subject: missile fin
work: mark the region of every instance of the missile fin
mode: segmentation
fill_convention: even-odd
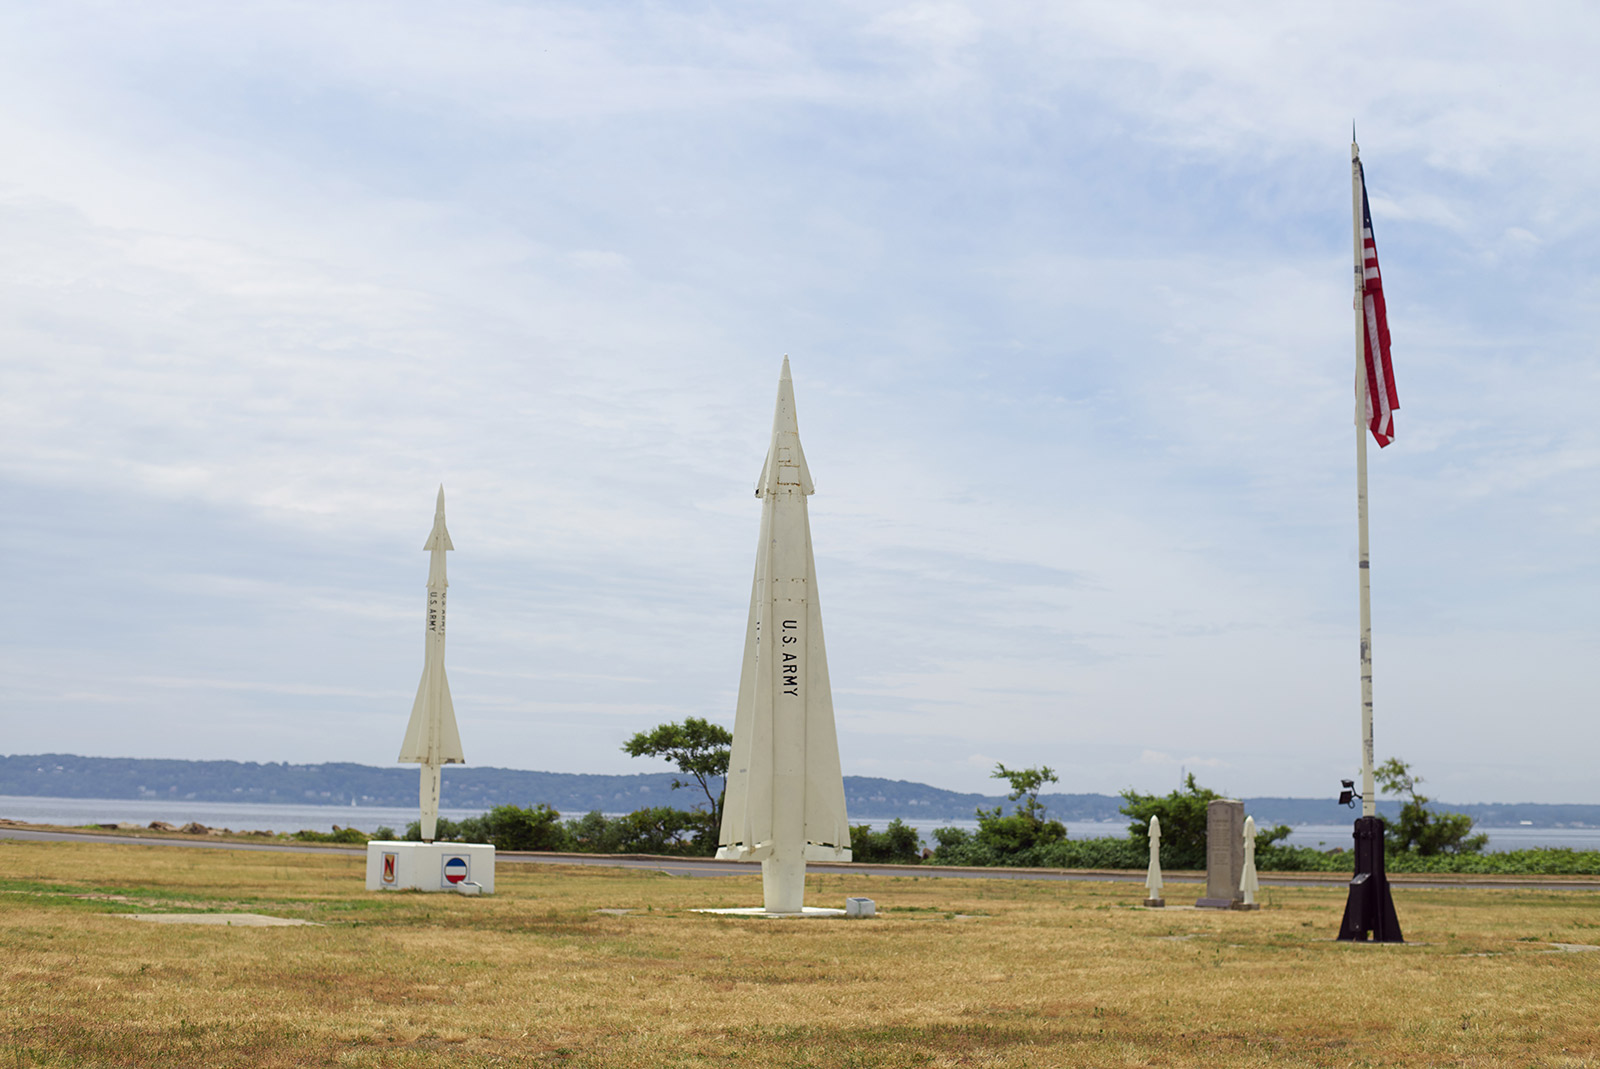
[[[426,709],[430,678],[430,671],[425,666],[397,762],[421,762],[426,760],[427,740],[427,720]]]
[[[806,555],[808,598],[807,648],[808,665],[806,727],[805,839],[809,843],[848,853],[850,842],[840,761],[813,554],[807,531]]]
[[[762,657],[761,606],[768,573],[769,516],[764,508],[754,574],[735,717],[734,739],[726,781],[719,847],[739,859],[759,843],[771,838],[771,799],[752,798],[752,784],[769,783],[771,766],[770,699],[770,674],[762,671],[768,658]],[[762,691],[761,679],[768,679],[765,724],[757,707]]]
[[[447,675],[442,665],[440,665],[442,701],[438,714],[439,718],[439,750],[434,757],[439,764],[452,763],[465,763],[464,755],[450,692]]]

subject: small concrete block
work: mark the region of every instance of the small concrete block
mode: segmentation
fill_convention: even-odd
[[[851,897],[846,899],[846,906],[845,911],[847,917],[875,917],[875,903],[873,899],[862,897]]]
[[[1150,908],[1165,908],[1165,898],[1148,898],[1143,901],[1144,906]]]

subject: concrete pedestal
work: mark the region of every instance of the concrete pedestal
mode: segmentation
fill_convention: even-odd
[[[803,906],[794,911],[784,912],[772,912],[760,907],[709,909],[711,908],[692,909],[690,912],[724,916],[787,919],[815,919],[842,918],[848,916],[847,911],[842,909]]]
[[[368,843],[366,885],[368,890],[411,890],[473,894],[493,894],[495,847],[489,844],[433,843],[373,840]]]

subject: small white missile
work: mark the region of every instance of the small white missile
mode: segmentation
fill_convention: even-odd
[[[1240,889],[1244,906],[1255,906],[1255,895],[1259,892],[1258,874],[1255,861],[1256,843],[1256,828],[1253,816],[1245,819],[1243,831],[1243,852],[1244,860],[1242,869]]]
[[[1147,890],[1147,904],[1164,904],[1164,888],[1159,856],[1161,830],[1158,816],[1152,815],[1149,822],[1148,834],[1149,844],[1149,859],[1146,884]]]
[[[423,548],[431,553],[427,590],[424,669],[398,761],[421,763],[420,795],[422,840],[433,842],[437,826],[442,764],[465,763],[444,664],[447,596],[446,553],[454,548],[445,524],[444,489],[440,485],[433,528]]]
[[[787,356],[780,377],[771,442],[755,493],[762,501],[761,522],[717,858],[762,862],[765,911],[791,914],[802,911],[806,860],[850,860],[849,836],[806,501],[814,488],[799,438],[792,383]]]

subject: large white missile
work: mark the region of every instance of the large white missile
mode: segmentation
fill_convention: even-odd
[[[789,362],[785,357],[779,384],[771,442],[755,493],[762,501],[761,523],[717,858],[762,862],[765,911],[771,913],[801,913],[807,860],[850,861],[849,836],[806,501],[814,489],[799,438]]]
[[[445,522],[444,489],[440,485],[433,528],[423,548],[430,553],[425,630],[425,659],[423,672],[398,761],[420,763],[421,834],[425,843],[434,841],[438,816],[442,764],[465,762],[444,666],[447,586],[445,553],[454,549]]]

